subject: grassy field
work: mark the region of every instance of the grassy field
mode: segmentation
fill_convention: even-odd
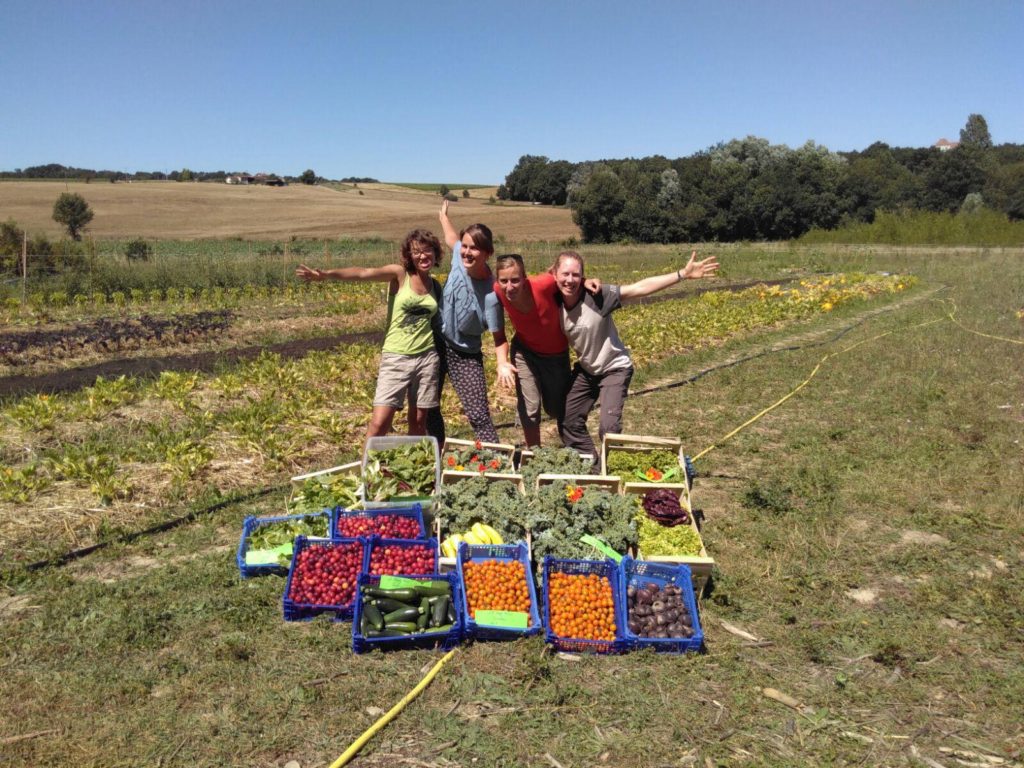
[[[61,227],[52,220],[52,207],[59,193],[66,191],[79,193],[96,213],[86,233],[98,239],[140,237],[163,239],[221,239],[225,238],[262,239],[372,237],[400,240],[409,230],[419,227],[440,231],[438,216],[440,198],[435,193],[386,184],[275,187],[171,182],[98,183],[11,182],[0,184],[0,220],[12,218],[31,234],[43,233],[52,238],[61,236]],[[452,218],[458,222],[486,221],[496,233],[513,240],[559,240],[579,235],[567,209],[521,204],[489,205],[490,187],[471,191],[471,198],[461,198],[453,205]]]
[[[354,765],[503,766],[1019,765],[1024,755],[1020,702],[1024,700],[1024,378],[1020,343],[1024,338],[1024,253],[1004,250],[773,247],[729,250],[735,275],[789,277],[806,272],[891,272],[915,276],[914,287],[651,353],[662,327],[629,322],[648,308],[623,310],[619,324],[627,343],[645,352],[625,413],[625,431],[679,436],[698,459],[694,500],[705,512],[704,538],[718,565],[713,589],[702,602],[708,653],[684,658],[647,655],[575,659],[553,656],[540,641],[471,644],[458,652],[424,694],[365,748]],[[326,766],[414,685],[440,654],[425,651],[353,657],[347,624],[281,622],[279,577],[240,581],[233,557],[243,516],[281,511],[285,490],[218,506],[166,531],[111,546],[67,565],[5,571],[0,594],[0,764],[103,766],[168,765]],[[169,380],[134,397],[107,387],[64,405],[78,420],[50,427],[58,441],[88,446],[115,442],[157,455],[161,438],[141,425],[164,418],[182,442],[198,435],[206,412],[221,413],[211,381]],[[240,407],[253,386],[266,418],[283,394],[320,388],[315,372],[337,359],[312,357],[303,367],[264,365],[222,372],[216,386],[239,403],[237,428],[254,439],[268,430]],[[247,471],[229,470],[238,491],[279,481],[300,436],[281,431],[279,464],[267,452]],[[600,263],[604,274],[626,277],[670,263],[673,254],[610,248]],[[50,539],[59,540],[67,506],[92,515],[101,538],[116,540],[117,527],[103,529],[104,508],[77,490],[53,506]],[[298,400],[296,407],[323,441],[331,402]],[[821,365],[800,392],[727,441],[720,438],[799,386]],[[216,497],[175,496],[168,479],[166,509],[207,508]],[[7,424],[3,461],[20,461],[26,444]],[[347,454],[340,437],[334,454],[305,458],[323,462]],[[699,300],[681,299],[676,313],[683,319]],[[501,437],[518,438],[505,410]],[[352,350],[365,368],[374,350]],[[152,519],[139,507],[135,524]]]

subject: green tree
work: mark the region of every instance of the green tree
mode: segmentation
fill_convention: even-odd
[[[626,192],[624,186],[616,174],[608,167],[600,167],[595,169],[583,187],[576,195],[573,219],[580,228],[584,241],[591,242],[610,242],[619,235],[620,217],[626,205]]]
[[[124,254],[129,261],[147,261],[152,253],[152,249],[149,243],[140,236],[126,243],[124,250]]]
[[[194,177],[193,172],[188,168],[183,168],[179,174],[177,180],[183,182],[188,181],[192,181]]]
[[[315,172],[311,169],[307,169],[301,175],[299,179],[302,183],[308,185],[312,185],[316,183],[317,177]]]
[[[93,218],[94,214],[85,200],[80,194],[64,192],[60,195],[54,205],[52,218],[65,227],[69,236],[76,241],[81,240],[81,232]]]
[[[450,190],[448,186],[444,184],[441,184],[438,191],[439,195],[447,199],[450,194]]]
[[[464,198],[468,198],[470,197],[470,193],[468,189],[463,189],[462,192],[462,197]]]
[[[18,227],[16,221],[12,218],[0,223],[0,274],[17,274],[25,234],[23,230]]]
[[[960,143],[961,147],[967,147],[979,149],[991,149],[993,145],[987,122],[983,116],[975,113],[968,116],[966,124],[964,128],[960,130]]]

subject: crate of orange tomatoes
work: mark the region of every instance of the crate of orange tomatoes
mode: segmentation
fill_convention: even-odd
[[[625,640],[626,615],[623,599],[622,572],[613,560],[570,560],[545,556],[543,565],[544,622],[546,629],[545,640],[560,651],[579,653],[618,653],[628,650]]]
[[[507,640],[540,633],[542,627],[527,545],[521,542],[513,545],[474,545],[462,543],[457,552],[457,570],[462,586],[463,611],[467,635],[479,639]]]

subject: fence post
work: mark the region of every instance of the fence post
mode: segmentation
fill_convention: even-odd
[[[26,299],[27,263],[27,228],[23,233],[22,264],[22,305],[24,306]]]

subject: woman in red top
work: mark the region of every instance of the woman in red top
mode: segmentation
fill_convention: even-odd
[[[554,276],[549,273],[527,277],[522,257],[516,253],[496,258],[496,281],[493,293],[486,296],[485,311],[488,326],[493,332],[497,362],[497,380],[500,385],[516,389],[518,415],[523,428],[526,445],[532,447],[541,445],[541,408],[557,422],[560,438],[570,375],[568,341],[561,327],[559,306],[556,301],[558,291]],[[515,334],[510,345],[504,332],[504,315],[506,311],[515,329]],[[588,280],[585,287],[589,290],[600,290],[600,280]]]

